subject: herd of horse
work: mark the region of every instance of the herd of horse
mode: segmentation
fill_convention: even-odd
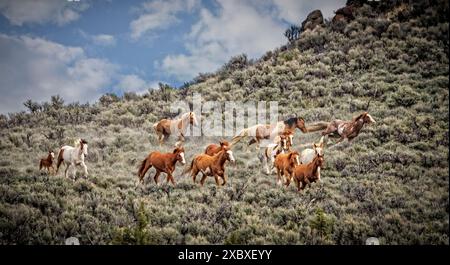
[[[200,182],[202,187],[208,177],[214,177],[217,186],[228,183],[225,171],[227,161],[231,163],[236,162],[232,149],[239,141],[245,138],[250,138],[246,148],[255,143],[258,151],[262,140],[272,140],[273,142],[265,146],[263,154],[260,158],[265,161],[266,175],[276,171],[277,184],[288,186],[294,181],[299,192],[310,183],[320,181],[320,171],[324,164],[324,138],[330,136],[339,137],[336,143],[340,143],[345,139],[351,141],[358,135],[365,124],[376,123],[368,112],[363,112],[349,121],[339,120],[334,120],[328,123],[317,123],[311,126],[307,127],[303,118],[299,117],[294,117],[272,124],[260,124],[243,129],[229,141],[222,140],[217,144],[209,144],[203,153],[196,155],[188,166],[183,170],[183,174],[188,173],[195,184],[198,173],[202,175]],[[197,126],[197,120],[194,112],[187,112],[178,119],[163,119],[153,125],[160,147],[173,132],[178,132],[179,139],[172,152],[165,153],[157,151],[150,152],[148,156],[141,162],[138,171],[138,183],[143,183],[146,174],[150,168],[154,167],[156,171],[153,179],[157,185],[161,173],[166,173],[167,183],[176,184],[173,175],[177,164],[186,165],[184,143],[186,131],[189,125]],[[69,169],[73,168],[72,180],[75,180],[77,166],[81,166],[84,171],[84,177],[87,178],[88,172],[84,160],[87,155],[88,142],[83,139],[77,139],[73,146],[62,146],[58,152],[56,164],[56,171],[53,165],[55,154],[50,150],[48,156],[40,160],[39,169],[46,168],[49,173],[51,168],[56,175],[61,165],[65,165],[65,176],[69,179]],[[293,141],[296,128],[305,133],[321,131],[320,141],[312,144],[312,148],[306,148],[300,153],[294,149]]]

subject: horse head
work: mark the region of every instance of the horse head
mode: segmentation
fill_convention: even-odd
[[[227,160],[233,163],[235,163],[236,162],[234,157],[233,154],[232,149],[231,151],[230,147],[226,146],[222,146],[222,153],[223,151],[226,157],[226,161]]]
[[[290,164],[295,165],[300,165],[300,161],[299,158],[300,156],[298,152],[296,151],[294,151],[290,153],[288,159],[289,157]]]
[[[192,125],[197,126],[198,124],[195,113],[193,112],[189,112],[189,123]]]
[[[49,150],[49,156],[53,159],[55,156],[54,152],[51,150]]]
[[[219,140],[219,143],[222,149],[224,149],[226,147],[230,147],[230,143],[229,142],[225,140],[221,140],[220,142]]]
[[[88,143],[87,141],[83,139],[79,139],[80,149],[82,153],[86,158],[88,154]]]
[[[186,163],[185,158],[185,151],[183,147],[181,146],[179,146],[174,149],[173,153],[176,154],[176,160],[182,164],[183,165],[187,164]]]
[[[366,112],[365,113],[365,114],[363,118],[364,123],[368,123],[368,124],[372,123],[376,123],[374,119],[373,119],[371,115]]]

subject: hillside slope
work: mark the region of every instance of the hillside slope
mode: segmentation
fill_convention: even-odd
[[[63,244],[65,237],[77,236],[82,244],[150,244],[364,244],[367,237],[376,236],[382,244],[449,244],[449,175],[448,158],[449,100],[447,87],[449,79],[447,1],[433,1],[432,7],[419,9],[404,5],[379,8],[364,5],[354,10],[354,20],[334,23],[303,32],[299,39],[268,53],[255,62],[249,62],[245,56],[237,56],[216,73],[201,75],[178,90],[165,85],[142,96],[127,94],[122,98],[107,94],[95,105],[65,104],[56,96],[51,102],[29,108],[33,111],[0,116],[0,244]],[[217,188],[211,178],[203,188],[193,184],[191,178],[180,177],[181,167],[176,170],[177,187],[164,184],[157,186],[148,178],[144,186],[135,187],[137,166],[150,150],[159,150],[151,123],[169,115],[169,102],[178,99],[191,100],[193,92],[201,93],[204,100],[277,101],[282,115],[296,113],[306,119],[306,124],[335,118],[348,119],[367,109],[378,123],[366,126],[355,140],[325,150],[326,167],[322,172],[322,182],[313,184],[300,194],[292,187],[283,190],[275,184],[275,176],[265,175],[256,153],[246,153],[240,145],[234,150],[238,165],[229,167],[229,183],[224,187]],[[88,180],[80,179],[73,183],[65,178],[61,172],[56,176],[48,176],[38,171],[39,158],[50,148],[56,150],[61,144],[71,144],[78,136],[89,140],[88,168],[90,173]],[[188,161],[214,139],[188,139],[185,146]],[[308,143],[318,139],[320,133],[296,134],[295,143]],[[172,137],[170,144],[161,149],[167,151],[174,142]]]

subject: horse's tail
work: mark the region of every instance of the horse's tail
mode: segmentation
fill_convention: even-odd
[[[61,164],[64,160],[63,155],[64,149],[61,148],[58,153],[57,162],[57,166],[56,173],[58,173],[59,168]]]
[[[240,134],[238,134],[232,138],[230,145],[231,146],[237,143],[238,142],[244,137],[248,136],[248,134],[249,128],[245,128],[243,129],[238,133]]]
[[[153,128],[156,132],[157,131],[157,127],[159,123],[160,122],[156,122],[153,124]]]
[[[41,158],[39,166],[39,170],[41,170],[43,166],[43,161]]]
[[[189,166],[185,169],[184,169],[182,173],[183,175],[191,171],[193,167],[195,158],[193,159],[192,160],[190,166]]]
[[[323,130],[327,128],[329,124],[328,122],[318,122],[316,123],[315,123],[311,125],[306,127],[308,133],[309,132],[314,132]]]
[[[142,180],[146,172],[145,173],[145,168],[147,163],[148,157],[146,158],[142,161],[138,171],[138,176],[140,180]]]

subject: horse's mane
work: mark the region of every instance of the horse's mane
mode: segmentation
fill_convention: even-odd
[[[284,119],[284,123],[290,125],[288,126],[292,126],[297,123],[299,119],[304,119],[301,117],[293,117],[289,118],[285,120]]]
[[[352,119],[352,122],[356,122],[358,120],[363,116],[367,114],[367,112],[364,112],[360,114]]]

